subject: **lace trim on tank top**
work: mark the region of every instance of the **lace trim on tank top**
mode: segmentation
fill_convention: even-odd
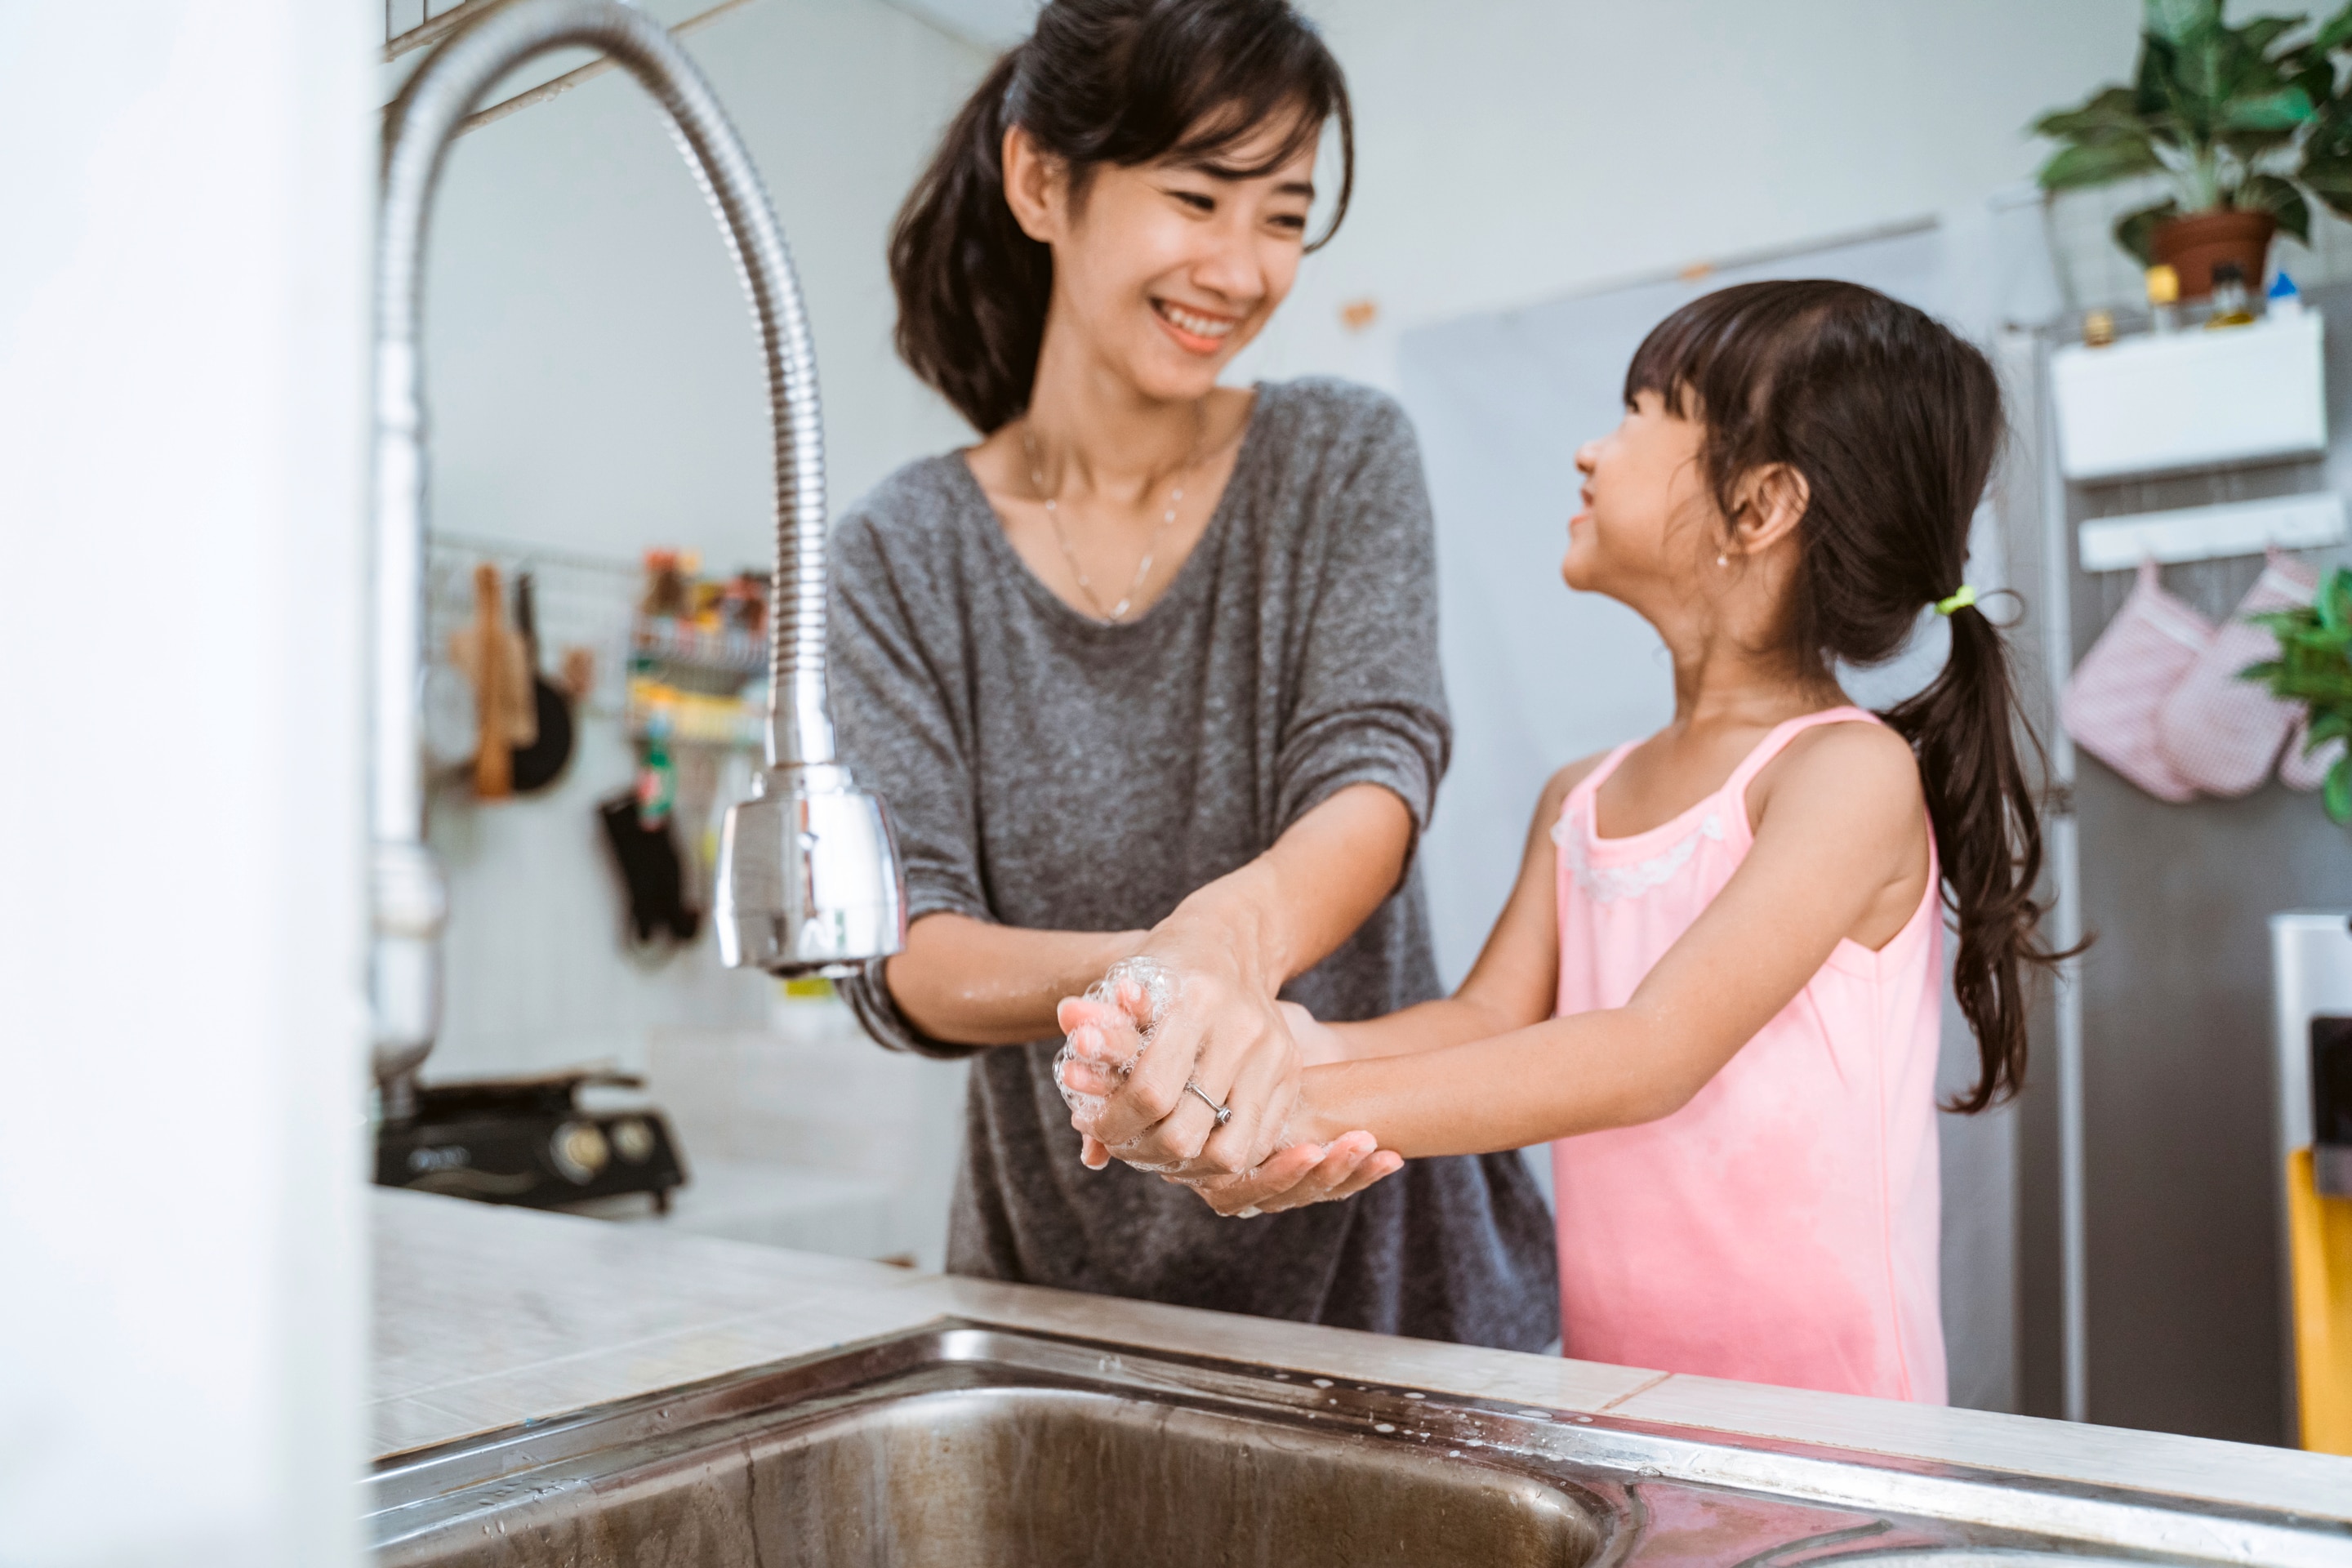
[[[1581,830],[1579,812],[1568,813],[1551,830],[1552,839],[1563,849],[1570,870],[1581,890],[1597,903],[1606,904],[1643,895],[1667,882],[1691,860],[1702,837],[1722,842],[1726,833],[1719,811],[1709,811],[1696,827],[1672,847],[1652,857],[1625,865],[1596,865],[1591,861],[1587,832]]]

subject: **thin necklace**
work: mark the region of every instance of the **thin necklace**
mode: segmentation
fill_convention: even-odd
[[[1166,507],[1148,539],[1146,548],[1127,591],[1107,612],[1092,588],[1090,578],[1076,557],[1062,524],[1055,498],[1047,492],[1030,421],[1025,414],[1023,422],[1023,439],[1034,490],[1044,506],[1058,546],[1096,617],[1105,625],[1122,624],[1148,579],[1163,533],[1174,521],[1185,494],[1184,485],[1201,458],[1206,437],[1205,398],[1195,404],[1196,422],[1195,440],[1184,464],[1179,470]]]

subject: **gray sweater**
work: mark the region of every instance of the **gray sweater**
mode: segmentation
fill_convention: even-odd
[[[1367,781],[1392,790],[1424,825],[1451,742],[1437,663],[1432,523],[1417,449],[1402,412],[1380,394],[1333,381],[1262,384],[1228,486],[1202,539],[1161,598],[1129,624],[1105,626],[1069,608],[1025,567],[960,454],[902,468],[844,518],[832,542],[834,700],[845,758],[893,810],[908,876],[910,919],[942,911],[1031,929],[1119,930],[1152,926],[1193,889],[1254,859],[1302,814],[1343,786]],[[1188,1191],[1123,1165],[1087,1172],[1050,1068],[1058,1040],[987,1049],[973,1069],[948,1263],[958,1273],[1505,1348],[1536,1350],[1557,1338],[1557,1284],[1549,1215],[1517,1155],[1421,1160],[1355,1199],[1249,1221],[1221,1220]],[[1373,1017],[1437,994],[1423,889],[1412,873],[1354,935],[1284,993],[1327,1020]],[[897,1011],[877,971],[843,987],[868,1032],[885,1044],[944,1056],[965,1052],[920,1037]]]

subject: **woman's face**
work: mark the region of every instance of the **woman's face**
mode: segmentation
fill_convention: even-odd
[[[1569,521],[1570,544],[1560,570],[1572,589],[1607,594],[1640,605],[1644,586],[1687,584],[1697,563],[1713,559],[1718,530],[1706,527],[1717,510],[1703,481],[1700,449],[1705,431],[1699,422],[1673,415],[1658,394],[1641,392],[1614,432],[1581,446],[1574,461],[1585,479],[1580,492],[1584,507]]]
[[[1315,153],[1312,141],[1271,173],[1242,178],[1230,171],[1255,167],[1277,153],[1295,123],[1285,119],[1261,128],[1211,164],[1166,161],[1134,167],[1097,166],[1075,202],[1061,165],[1038,154],[1017,127],[1007,135],[1007,195],[1025,231],[1054,247],[1054,293],[1046,331],[1050,353],[1057,334],[1074,334],[1088,358],[1154,400],[1190,400],[1206,395],[1226,364],[1259,332],[1291,289],[1306,242]]]

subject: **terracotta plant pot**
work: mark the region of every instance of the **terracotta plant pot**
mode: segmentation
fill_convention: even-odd
[[[2227,262],[2238,264],[2249,292],[2259,298],[2265,280],[2268,249],[2277,226],[2275,217],[2265,212],[2227,209],[2195,214],[2169,220],[2155,227],[2151,239],[2157,263],[2172,266],[2178,274],[2181,299],[2202,299],[2211,294],[2213,268]]]

